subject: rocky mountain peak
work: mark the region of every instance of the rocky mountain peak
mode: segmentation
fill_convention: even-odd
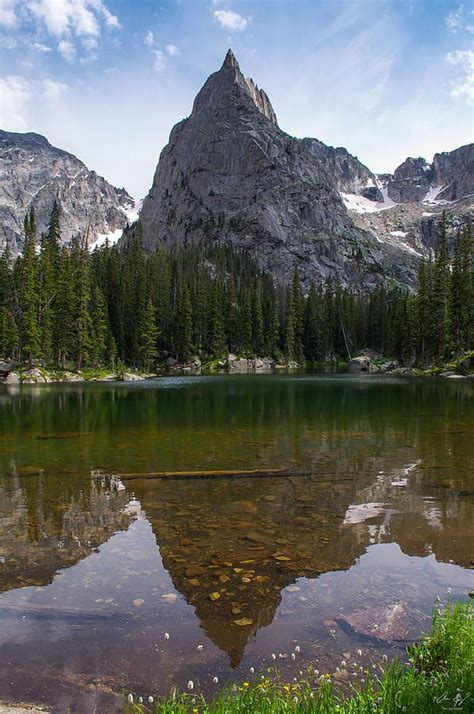
[[[233,54],[229,51],[220,70],[209,76],[195,99],[191,115],[173,128],[168,145],[162,151],[151,188],[140,213],[144,243],[150,251],[163,244],[187,245],[204,241],[232,244],[250,251],[264,269],[270,270],[278,280],[288,281],[296,262],[306,289],[314,281],[321,283],[328,279],[347,285],[370,287],[383,282],[388,276],[403,284],[413,284],[416,276],[416,257],[401,247],[381,244],[376,237],[358,230],[345,208],[330,169],[334,163],[341,176],[340,186],[355,187],[361,191],[377,191],[374,175],[347,152],[314,145],[293,138],[280,129],[268,97],[253,81],[244,77]]]
[[[234,54],[230,48],[229,49],[226,54],[222,67],[222,69],[227,68],[233,68],[233,67],[240,71],[240,68],[237,60]]]
[[[193,115],[202,111],[206,112],[227,110],[230,104],[242,110],[256,107],[263,115],[273,123],[277,125],[277,118],[267,94],[255,84],[251,78],[246,78],[241,71],[239,64],[231,49],[229,49],[220,70],[210,76],[197,96],[193,108]]]

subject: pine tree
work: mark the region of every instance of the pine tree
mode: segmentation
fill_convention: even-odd
[[[290,289],[291,296],[293,323],[293,340],[294,344],[293,348],[294,358],[292,358],[300,363],[304,360],[303,347],[303,342],[304,324],[303,315],[304,307],[298,268],[295,262],[293,272],[293,276]]]
[[[21,345],[22,353],[31,367],[34,360],[40,356],[41,332],[39,321],[39,301],[38,262],[35,247],[35,227],[34,214],[32,210],[25,218],[25,225],[26,231],[23,255],[16,265],[16,291],[19,297]]]
[[[431,263],[427,263],[423,260],[419,264],[418,279],[418,287],[415,304],[415,310],[416,330],[418,337],[417,353],[422,362],[425,362],[426,358],[432,351],[431,341],[432,335],[432,317],[431,313],[432,293],[431,279],[432,273],[432,268]]]
[[[449,344],[449,306],[450,270],[446,212],[443,211],[438,229],[438,241],[433,269],[431,314],[432,336],[431,342],[432,356],[438,359],[444,356]]]
[[[251,295],[250,290],[246,290],[244,297],[243,306],[241,311],[240,326],[240,349],[243,354],[250,357],[252,350],[252,312]]]
[[[107,352],[110,329],[105,298],[101,289],[94,280],[92,284],[91,299],[91,340],[90,359],[96,365],[103,365],[107,358]]]
[[[470,347],[470,314],[472,310],[472,249],[469,223],[458,233],[455,243],[451,282],[450,301],[450,324],[453,348],[457,352]]]
[[[53,321],[53,350],[60,367],[65,369],[67,359],[72,355],[74,338],[73,333],[74,307],[74,289],[73,270],[71,256],[69,247],[61,247],[59,254],[57,277],[57,290]]]
[[[86,238],[77,238],[72,241],[71,257],[73,269],[74,284],[73,299],[73,328],[72,332],[73,342],[73,357],[78,370],[88,363],[92,350],[91,293],[90,275],[87,242]]]
[[[221,298],[222,294],[220,281],[215,278],[213,285],[210,306],[209,329],[209,337],[208,346],[210,354],[217,356],[221,355],[225,348],[225,336],[222,319],[223,315],[222,302]]]
[[[192,338],[193,331],[192,312],[192,307],[190,297],[189,288],[185,285],[181,285],[179,289],[176,307],[174,325],[174,350],[178,359],[186,361],[193,351]]]
[[[282,355],[280,345],[280,304],[278,296],[272,284],[269,312],[269,322],[267,350],[268,354],[278,361],[281,361]]]
[[[19,351],[19,335],[17,326],[13,314],[9,311],[5,305],[1,305],[0,310],[0,356],[9,359],[16,359]]]
[[[252,325],[252,344],[253,350],[256,355],[264,356],[265,348],[264,326],[261,299],[259,288],[256,282],[253,291],[252,309],[253,314]]]
[[[158,330],[156,324],[156,318],[155,309],[150,297],[146,303],[145,309],[142,311],[138,327],[138,353],[140,363],[147,372],[150,371],[151,365],[158,355],[157,348]]]
[[[231,275],[228,280],[227,287],[225,294],[225,327],[226,339],[230,352],[233,352],[237,350],[239,342],[239,313],[235,282],[234,277]]]
[[[51,360],[53,353],[54,333],[54,304],[57,294],[57,276],[59,256],[59,240],[60,236],[58,208],[55,201],[48,234],[42,234],[40,242],[39,267],[39,315],[41,331],[41,352],[43,357],[47,362]]]
[[[320,307],[316,287],[312,284],[306,301],[304,322],[305,326],[304,333],[304,348],[306,357],[311,361],[315,361],[322,356],[321,343],[321,322]]]

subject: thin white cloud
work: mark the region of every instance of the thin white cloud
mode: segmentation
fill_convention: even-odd
[[[71,32],[77,35],[84,35],[99,36],[101,21],[108,27],[117,29],[121,27],[118,18],[110,12],[102,0],[28,0],[25,4],[27,9],[39,22],[43,23],[50,34],[58,36]]]
[[[26,121],[24,116],[29,97],[29,90],[28,83],[23,77],[12,75],[0,79],[0,122],[2,127],[15,131],[25,131],[27,127]]]
[[[33,81],[18,75],[10,75],[0,78],[0,123],[5,129],[15,131],[24,131],[34,128],[30,118],[35,115],[35,110],[41,98],[44,108],[52,108],[69,87],[63,83],[48,79]]]
[[[61,82],[49,79],[41,80],[41,85],[45,95],[47,99],[52,100],[57,100],[67,91],[68,87],[67,85]]]
[[[454,34],[464,30],[474,35],[474,10],[465,10],[464,5],[461,4],[457,9],[450,12],[445,19],[445,23],[448,30]]]
[[[162,50],[158,49],[152,51],[154,58],[153,67],[153,71],[160,72],[164,70],[166,66],[167,61],[166,56]]]
[[[65,40],[60,40],[57,46],[58,51],[66,61],[71,62],[75,61],[76,53],[76,49],[74,44],[69,40],[63,39]]]
[[[247,28],[249,21],[248,19],[231,10],[215,10],[213,14],[218,23],[225,29],[231,32],[242,31]]]
[[[32,45],[33,48],[42,53],[47,53],[52,51],[52,48],[40,42],[34,42]]]
[[[179,56],[181,53],[178,47],[174,44],[168,44],[167,46],[166,44],[166,49],[169,55],[172,56]]]
[[[14,49],[18,46],[18,42],[15,37],[8,36],[0,36],[0,46],[4,49],[10,50]]]
[[[9,28],[15,28],[18,19],[15,12],[16,0],[1,0],[0,5],[0,25]]]
[[[451,95],[454,97],[464,98],[469,104],[474,104],[474,51],[470,50],[457,50],[447,54],[446,59],[448,63],[454,66],[457,71],[457,77],[451,83]]]
[[[144,37],[144,44],[148,47],[152,47],[154,43],[154,36],[153,31],[149,30]]]
[[[90,37],[89,37],[82,40],[82,44],[85,49],[89,51],[90,51],[94,50],[98,48],[98,44],[97,39]]]

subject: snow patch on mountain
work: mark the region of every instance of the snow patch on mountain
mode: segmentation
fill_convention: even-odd
[[[370,213],[385,210],[397,205],[383,193],[385,189],[381,192],[384,196],[384,202],[375,202],[363,196],[354,194],[341,192],[340,194],[347,209],[359,213]]]

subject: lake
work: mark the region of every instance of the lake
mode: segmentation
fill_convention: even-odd
[[[343,682],[363,676],[360,670],[403,652],[407,644],[429,628],[434,598],[465,597],[474,584],[474,381],[338,375],[243,375],[162,378],[138,383],[50,385],[0,388],[0,699],[48,704],[54,712],[119,712],[124,691],[144,696],[165,694],[191,680],[209,694],[230,679],[254,678],[275,664],[288,682],[310,663]],[[258,475],[155,478],[151,472],[258,471]]]

